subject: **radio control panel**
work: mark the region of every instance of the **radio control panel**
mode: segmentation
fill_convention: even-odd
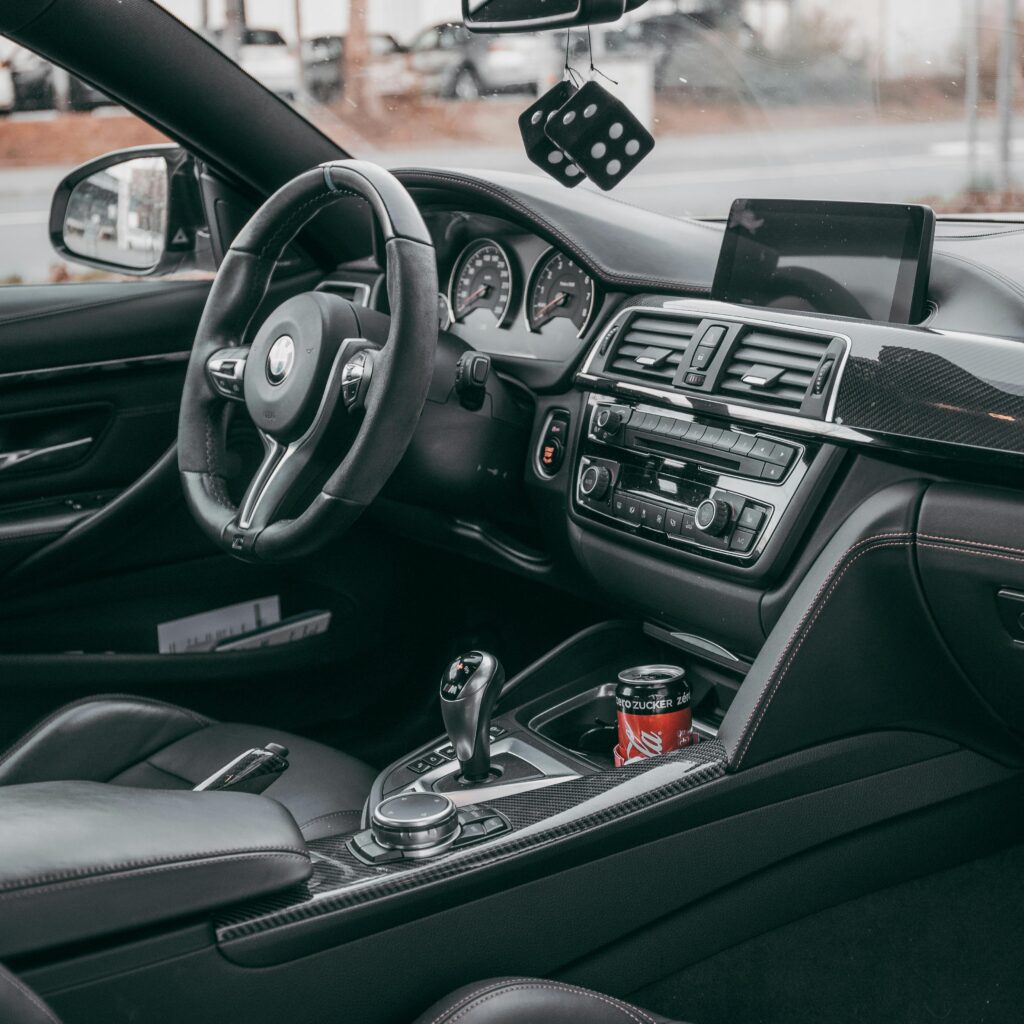
[[[581,515],[644,538],[720,560],[749,564],[760,555],[779,523],[806,469],[812,453],[804,443],[690,413],[616,401],[592,395],[588,401],[585,425],[575,468],[573,506]]]

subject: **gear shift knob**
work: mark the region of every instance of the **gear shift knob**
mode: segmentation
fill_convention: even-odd
[[[457,658],[449,667],[442,678],[440,688],[442,718],[448,735],[462,768],[462,777],[469,782],[484,782],[490,777],[490,739],[488,731],[493,708],[504,682],[504,672],[496,657],[485,652],[471,651]]]

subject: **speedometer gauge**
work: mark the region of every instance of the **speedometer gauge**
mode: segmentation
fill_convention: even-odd
[[[588,323],[595,304],[595,281],[570,259],[552,248],[538,263],[531,280],[527,310],[528,327],[533,331],[540,331],[544,325],[557,318],[566,318],[574,324],[581,336]]]
[[[450,304],[454,320],[461,321],[478,310],[484,310],[490,313],[499,324],[504,324],[508,315],[513,286],[512,269],[508,255],[498,243],[488,239],[481,239],[471,243],[463,252],[454,267],[450,288]]]

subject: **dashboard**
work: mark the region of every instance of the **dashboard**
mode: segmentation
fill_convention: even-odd
[[[926,478],[1003,484],[1024,465],[1024,273],[1019,258],[1021,226],[1013,222],[944,220],[937,222],[923,319],[914,324],[712,299],[725,224],[664,217],[579,188],[568,195],[556,183],[514,174],[475,174],[422,169],[397,173],[419,204],[437,250],[440,317],[449,343],[489,355],[495,387],[510,385],[517,396],[505,405],[506,449],[475,448],[457,510],[414,511],[422,496],[439,490],[433,478],[399,493],[409,515],[390,509],[390,524],[513,571],[608,598],[624,611],[744,655],[756,650],[808,566],[850,511],[887,480]],[[437,403],[457,401],[450,385],[436,389]],[[465,470],[453,449],[449,468],[453,479]],[[480,408],[496,431],[498,413]],[[523,414],[522,426],[513,426],[512,406]]]

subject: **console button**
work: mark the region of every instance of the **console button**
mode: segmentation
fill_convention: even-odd
[[[638,526],[641,521],[641,503],[639,499],[628,495],[617,495],[613,501],[613,505],[616,517],[627,523]],[[621,505],[618,504],[621,497]]]
[[[641,502],[641,523],[648,528],[654,530],[661,532],[665,532],[666,509],[662,506],[654,503],[646,502]]]
[[[486,834],[485,829],[485,822],[482,820],[477,820],[464,825],[461,830],[460,837],[465,840],[483,837]]]
[[[775,444],[771,453],[766,459],[766,461],[783,466],[784,467],[788,466],[795,454],[795,450],[791,447],[779,444]]]
[[[736,454],[743,455],[750,453],[757,439],[752,435],[740,433],[736,435],[738,439],[731,450]]]
[[[669,508],[666,510],[665,523],[665,532],[670,535],[679,535],[683,517],[685,514],[680,510]]]
[[[742,529],[737,529],[734,533],[730,545],[730,549],[735,551],[744,552],[749,551],[753,544],[755,537],[755,533],[750,530]]]
[[[686,439],[692,441],[700,440],[704,435],[707,429],[706,426],[695,421],[691,422],[686,435]]]
[[[706,369],[713,359],[716,351],[715,347],[701,344],[695,351],[691,359],[691,370],[702,370]]]
[[[705,374],[697,372],[690,371],[685,374],[683,379],[685,384],[694,387],[701,387],[705,382]]]
[[[508,730],[504,727],[499,725],[491,725],[489,728],[489,737],[493,740],[506,735]]]
[[[772,453],[775,447],[775,443],[771,440],[758,437],[750,452],[753,457],[758,459],[767,460]]]
[[[701,443],[707,446],[716,446],[723,433],[722,428],[712,427],[708,427],[704,435],[701,440]]]
[[[681,419],[674,419],[672,425],[670,432],[671,436],[677,438],[681,438],[685,437],[689,426],[689,422]]]
[[[764,519],[765,513],[761,508],[753,505],[747,505],[743,510],[739,517],[737,525],[741,528],[755,531],[759,529]]]
[[[422,760],[426,761],[429,766],[434,767],[440,766],[441,764],[445,763],[445,759],[439,754],[435,752],[427,753]]]
[[[715,348],[721,343],[727,332],[727,328],[723,325],[711,325],[705,332],[699,341],[699,345]]]
[[[777,463],[765,462],[761,471],[761,479],[774,482],[782,479],[785,475],[786,471],[786,467]]]
[[[541,464],[548,473],[553,474],[560,468],[564,457],[564,447],[562,443],[549,435],[544,440],[541,451]]]
[[[674,422],[671,417],[659,416],[658,421],[657,429],[659,433],[666,434],[670,433]]]
[[[416,774],[422,774],[429,770],[432,766],[426,759],[422,758],[410,763],[407,767]]]
[[[449,743],[436,751],[444,760],[451,760],[455,758],[455,750],[453,745]]]
[[[683,512],[680,527],[679,536],[695,538],[698,533],[693,513]]]
[[[724,450],[732,450],[741,436],[729,430],[724,430],[715,447]]]
[[[487,818],[483,821],[485,835],[492,835],[507,830],[506,822],[500,817],[495,816]]]

